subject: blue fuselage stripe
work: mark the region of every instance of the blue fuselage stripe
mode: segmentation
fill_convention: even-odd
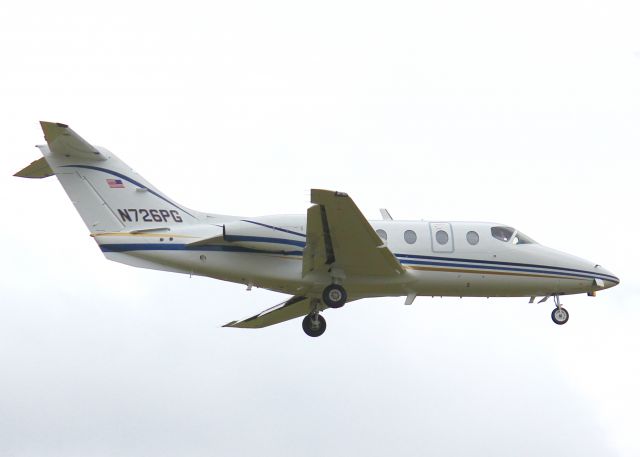
[[[497,271],[508,272],[517,272],[538,274],[545,275],[554,275],[572,277],[578,277],[590,279],[594,279],[598,278],[609,281],[613,281],[612,279],[591,273],[586,274],[560,271],[549,268],[541,269],[505,267],[494,265],[490,265],[472,264],[462,265],[454,263],[444,262],[436,262],[411,260],[409,261],[400,259],[402,265],[421,265],[441,267],[450,267],[462,269],[477,269]],[[535,265],[531,265],[532,267],[536,267]]]
[[[529,273],[533,274],[562,276],[578,278],[597,279],[619,283],[619,279],[613,276],[595,273],[587,271],[561,267],[555,267],[544,265],[465,259],[457,259],[441,257],[400,254],[395,254],[401,264],[409,266],[416,265],[438,267],[456,268],[462,271],[483,269],[500,272]],[[125,243],[121,244],[104,244],[100,246],[103,252],[152,251],[208,251],[246,253],[272,254],[298,256],[302,256],[303,252],[298,250],[267,250],[230,245],[204,245],[189,247],[184,244],[146,243]],[[284,244],[304,248],[306,243],[300,241],[274,238],[262,237],[228,236],[230,242],[237,241],[246,241],[277,244]],[[412,257],[408,259],[403,257]]]
[[[414,261],[437,261],[458,262],[467,264],[471,263],[485,265],[493,265],[514,267],[537,268],[558,271],[572,272],[592,275],[614,281],[619,281],[617,277],[605,274],[591,272],[584,270],[575,269],[571,268],[532,264],[484,260],[473,259],[453,258],[404,254],[394,254],[402,262],[403,260],[410,261],[417,259],[419,259]],[[464,265],[459,266],[464,267]]]
[[[252,253],[286,255],[301,256],[303,251],[269,251],[230,245],[205,245],[190,247],[184,244],[152,243],[119,243],[117,244],[103,244],[99,246],[103,252],[118,252],[141,251],[176,251],[197,252],[204,251]]]

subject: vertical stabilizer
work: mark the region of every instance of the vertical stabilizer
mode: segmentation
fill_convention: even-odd
[[[38,146],[43,155],[43,159],[38,160],[16,174],[21,177],[44,177],[55,174],[85,223],[91,232],[112,232],[126,230],[140,230],[167,227],[197,223],[202,218],[201,214],[177,204],[159,191],[108,150],[90,144],[66,125],[58,123],[40,122],[48,145]]]

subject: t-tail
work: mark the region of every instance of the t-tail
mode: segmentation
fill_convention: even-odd
[[[41,123],[47,145],[37,146],[44,156],[18,172],[14,176],[29,178],[42,178],[55,175],[71,200],[91,233],[101,233],[169,228],[173,226],[197,224],[205,218],[204,214],[186,208],[178,204],[163,194],[109,151],[101,147],[93,146],[64,124],[47,122]]]

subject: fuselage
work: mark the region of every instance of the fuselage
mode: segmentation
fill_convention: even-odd
[[[452,222],[374,220],[369,222],[406,271],[397,277],[347,276],[339,280],[353,298],[412,295],[488,297],[497,296],[546,296],[595,292],[619,284],[619,279],[598,264],[538,244],[520,232],[502,224],[481,222]],[[108,258],[131,265],[198,275],[259,287],[296,295],[318,295],[325,285],[335,279],[335,272],[323,271],[302,275],[303,252],[306,244],[306,215],[277,215],[252,218],[217,217],[209,224],[168,228],[164,231],[117,233],[94,233],[95,238]],[[196,240],[217,237],[217,241],[197,246]]]

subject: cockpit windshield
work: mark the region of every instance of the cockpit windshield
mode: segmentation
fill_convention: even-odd
[[[518,231],[514,237],[512,243],[517,245],[524,244],[533,244],[537,243],[534,240],[527,236],[523,233],[519,231]]]
[[[499,240],[504,242],[508,242],[511,238],[514,233],[515,233],[515,229],[509,227],[503,226],[496,226],[491,228],[491,233],[493,237]]]
[[[504,226],[495,226],[491,228],[491,233],[493,237],[501,241],[506,242],[510,242],[517,245],[524,244],[535,244],[535,241],[523,233],[516,230],[510,227]]]

